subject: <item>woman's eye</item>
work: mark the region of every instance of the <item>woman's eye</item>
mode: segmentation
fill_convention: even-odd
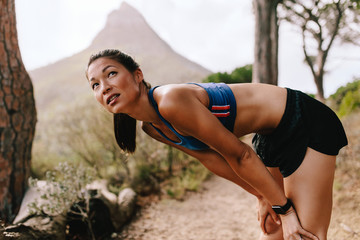
[[[108,75],[108,77],[111,77],[117,74],[116,73],[115,71],[111,71]]]
[[[94,83],[92,86],[93,91],[99,84],[98,83]]]

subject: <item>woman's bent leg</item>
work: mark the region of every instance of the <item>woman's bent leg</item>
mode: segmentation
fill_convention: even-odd
[[[332,207],[332,192],[334,176],[336,156],[332,156],[320,153],[308,147],[304,160],[298,169],[284,180],[285,195],[292,200],[296,209],[300,221],[303,228],[317,236],[321,240],[326,240],[328,228],[330,222]]]
[[[267,234],[265,235],[262,231],[259,240],[283,240],[282,227],[283,226],[279,225],[275,222],[273,220],[270,215],[268,215],[265,220],[265,229],[267,230]],[[269,168],[270,167],[267,168],[274,178],[279,185],[283,188],[283,177],[280,172],[278,168]]]

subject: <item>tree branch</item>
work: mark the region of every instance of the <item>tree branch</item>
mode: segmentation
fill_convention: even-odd
[[[332,45],[334,40],[338,33],[339,29],[340,22],[343,14],[343,10],[341,8],[340,3],[339,1],[335,3],[336,9],[338,14],[335,22],[334,31],[332,32],[330,41],[327,47],[324,51],[324,55],[322,64],[324,64],[328,55],[328,53]]]
[[[306,26],[304,25],[302,29],[303,31],[302,30],[303,46],[303,50],[305,57],[305,59],[309,66],[314,77],[316,76],[316,74],[314,68],[313,63],[307,52],[306,47],[306,38],[305,34]]]

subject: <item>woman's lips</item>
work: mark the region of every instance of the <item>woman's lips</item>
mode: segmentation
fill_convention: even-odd
[[[107,104],[110,105],[114,103],[116,99],[121,95],[119,94],[114,94],[110,96],[109,96],[107,100]]]

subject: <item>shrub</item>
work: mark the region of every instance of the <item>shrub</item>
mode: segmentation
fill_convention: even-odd
[[[346,84],[348,85],[339,87],[335,93],[330,96],[330,99],[334,101],[335,104],[338,108],[340,106],[341,102],[345,96],[347,92],[352,91],[350,92],[355,92],[360,90],[360,80],[355,80],[352,82]]]
[[[72,205],[76,202],[87,200],[89,197],[86,190],[86,185],[92,182],[94,178],[94,172],[92,169],[81,166],[74,166],[66,162],[62,162],[55,169],[55,171],[46,171],[46,185],[41,188],[37,185],[39,179],[31,178],[29,180],[29,185],[36,188],[41,194],[41,200],[40,202],[36,200],[28,205],[29,209],[32,214],[43,214],[51,216],[62,214],[69,210]]]
[[[93,169],[72,165],[67,162],[62,162],[55,169],[55,171],[46,171],[46,184],[40,188],[38,185],[38,180],[33,178],[29,178],[29,185],[37,188],[40,193],[41,200],[36,199],[35,201],[28,204],[30,214],[53,216],[61,215],[66,216],[72,216],[79,219],[84,222],[87,227],[92,239],[96,239],[95,238],[91,222],[90,209],[90,195],[86,189],[86,185],[93,181],[95,174]]]
[[[250,83],[252,80],[252,66],[251,64],[241,67],[237,68],[234,70],[229,74],[225,72],[225,73],[218,72],[210,75],[201,82],[213,82],[217,83],[221,82],[229,84],[234,83]]]
[[[158,168],[154,165],[146,164],[138,164],[136,168],[134,176],[132,179],[131,186],[134,190],[137,193],[142,196],[145,196],[156,193],[159,193],[160,189],[160,187],[158,181],[155,177],[156,174],[162,170]]]
[[[360,93],[358,92],[348,91],[345,95],[341,102],[339,107],[338,114],[341,117],[350,114],[352,111],[360,106]]]
[[[187,165],[187,166],[182,168],[180,172],[174,175],[164,187],[167,194],[172,198],[180,200],[184,197],[185,193],[189,191],[198,191],[203,181],[207,179],[211,174],[202,164],[195,160],[194,160]]]
[[[360,106],[360,80],[359,80],[349,83],[345,86],[340,87],[334,94],[329,97],[330,103],[333,109],[334,108],[337,112],[337,114],[341,117],[347,115],[356,109]]]

